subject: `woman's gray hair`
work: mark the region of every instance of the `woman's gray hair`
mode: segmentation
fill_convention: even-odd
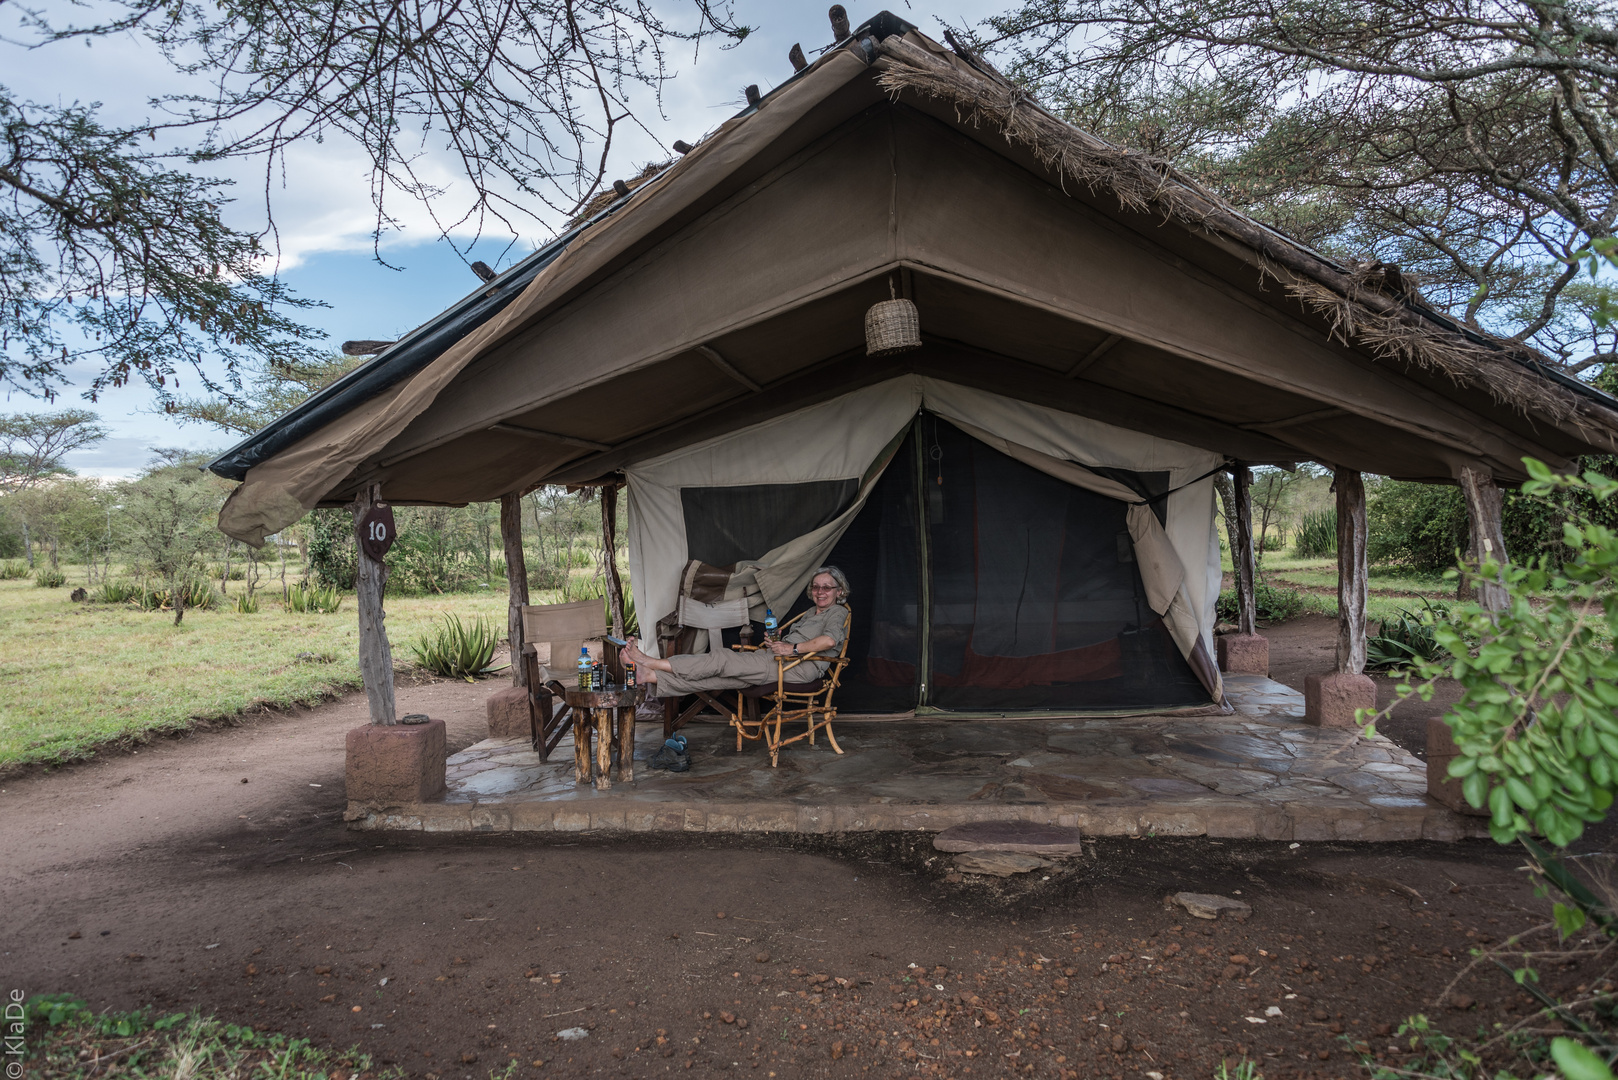
[[[813,601],[813,596],[809,589],[813,584],[815,578],[822,574],[827,574],[833,577],[840,592],[838,602],[845,601],[852,592],[847,577],[841,569],[832,565],[824,565],[815,570],[806,586],[806,595]]]

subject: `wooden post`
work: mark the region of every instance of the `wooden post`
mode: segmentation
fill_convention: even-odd
[[[1488,470],[1464,466],[1459,469],[1457,478],[1465,499],[1469,524],[1469,544],[1465,559],[1469,570],[1478,567],[1488,558],[1493,558],[1501,567],[1495,577],[1467,574],[1463,579],[1475,587],[1478,602],[1485,610],[1496,611],[1504,610],[1508,604],[1508,598],[1503,582],[1508,556],[1503,536],[1502,513],[1503,496]]]
[[[1256,634],[1256,558],[1252,527],[1251,470],[1244,465],[1234,468],[1236,548],[1232,550],[1238,601],[1238,633],[1244,635]]]
[[[616,564],[616,534],[618,491],[620,485],[613,484],[602,487],[603,544],[606,580],[613,635],[620,638],[625,637],[625,614],[623,586]]]
[[[391,726],[397,724],[391,650],[384,624],[383,596],[387,575],[386,564],[369,558],[359,540],[359,522],[381,500],[380,483],[365,485],[349,507],[354,518],[357,553],[357,571],[356,576],[359,635],[359,659],[373,725]]]
[[[1354,470],[1337,468],[1333,488],[1336,494],[1339,581],[1338,586],[1339,623],[1336,657],[1338,673],[1357,675],[1364,673],[1366,659],[1366,607],[1368,594],[1367,551],[1367,516],[1365,491],[1361,474]]]
[[[501,497],[500,524],[508,583],[508,636],[513,686],[527,688],[527,674],[523,659],[524,634],[521,609],[529,600],[526,566],[522,539],[521,492],[512,492]]]

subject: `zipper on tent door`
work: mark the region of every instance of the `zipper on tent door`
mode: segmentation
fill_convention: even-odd
[[[926,482],[928,456],[925,441],[924,414],[919,411],[913,423],[915,443],[915,497],[917,517],[919,566],[918,581],[918,667],[919,681],[917,709],[925,708],[929,703],[931,612],[932,583],[930,573],[929,503]]]

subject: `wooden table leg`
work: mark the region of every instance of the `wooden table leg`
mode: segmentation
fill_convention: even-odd
[[[632,782],[634,778],[634,746],[636,709],[631,707],[617,709],[619,764],[619,782]]]
[[[612,744],[612,723],[615,710],[611,708],[590,709],[595,730],[595,763],[596,767],[595,788],[600,791],[610,790],[611,786],[609,772]]]
[[[575,742],[574,754],[575,758],[576,783],[586,783],[590,781],[592,764],[591,741],[593,726],[589,709],[573,708],[573,734]]]

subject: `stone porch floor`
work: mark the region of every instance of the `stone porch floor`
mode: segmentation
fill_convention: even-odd
[[[822,740],[787,747],[776,770],[758,742],[736,754],[732,729],[714,723],[687,726],[693,768],[682,774],[649,770],[643,761],[662,744],[660,726],[642,723],[637,730],[635,781],[602,792],[574,783],[571,735],[542,763],[524,739],[488,739],[449,758],[446,794],[429,803],[384,807],[351,804],[347,817],[355,828],[457,832],[528,831],[698,831],[719,832],[939,830],[967,821],[1015,819],[1077,827],[1089,835],[1189,835],[1286,840],[1453,840],[1487,834],[1482,819],[1459,816],[1426,796],[1425,765],[1387,739],[1304,726],[1301,694],[1257,676],[1226,676],[1234,715],[961,721],[839,722],[840,757]]]

